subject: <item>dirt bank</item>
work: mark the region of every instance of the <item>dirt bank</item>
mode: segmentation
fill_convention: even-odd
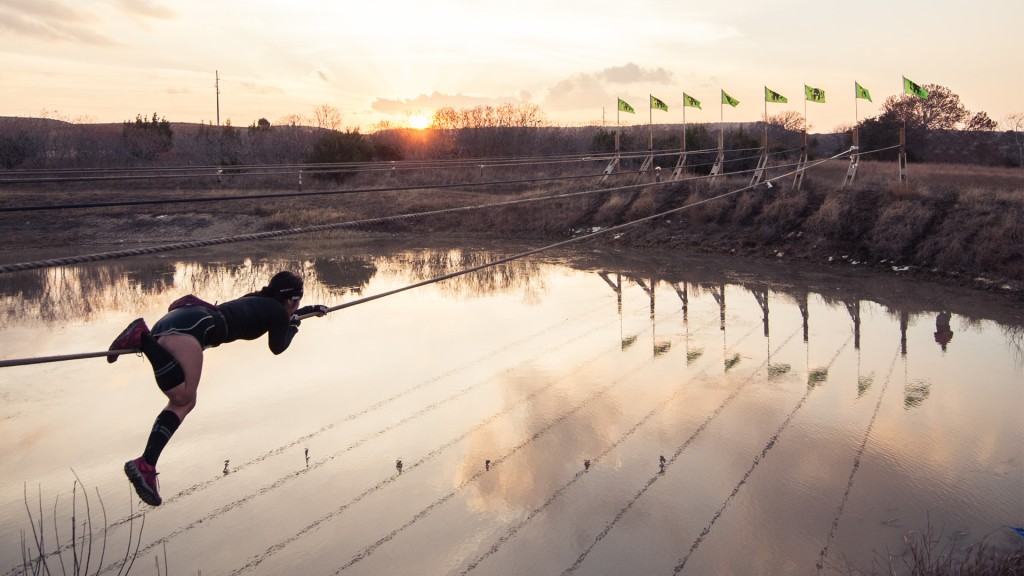
[[[318,195],[309,197],[115,207],[94,209],[0,213],[3,240],[0,264],[210,238],[460,207],[479,206],[507,200],[560,196],[526,204],[393,220],[357,228],[379,233],[429,235],[445,238],[469,237],[551,243],[614,228],[656,214],[664,215],[590,238],[587,242],[624,247],[670,249],[868,269],[968,287],[1024,300],[1024,174],[1023,170],[952,167],[915,167],[916,180],[903,186],[893,180],[886,165],[863,167],[857,184],[840,190],[843,164],[808,178],[801,190],[783,184],[734,193],[748,182],[736,177],[712,186],[700,181],[615,192],[564,196],[594,188],[593,183],[558,184],[539,189],[437,189],[365,194]],[[110,191],[75,191],[74,202],[109,200]],[[17,205],[40,201],[37,193],[6,194],[4,204]],[[152,191],[118,192],[118,199],[148,198],[158,194]],[[68,202],[69,196],[56,191],[48,202]],[[227,195],[236,191],[216,190],[204,194]]]

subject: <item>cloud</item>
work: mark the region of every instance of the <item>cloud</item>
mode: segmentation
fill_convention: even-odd
[[[90,44],[98,46],[115,46],[120,44],[112,39],[83,26],[69,25],[58,22],[52,22],[10,13],[0,12],[0,28],[4,28],[19,34],[47,41],[62,41],[66,42]]]
[[[499,98],[476,96],[461,94],[444,94],[436,91],[428,95],[421,94],[414,98],[408,99],[397,99],[377,98],[370,106],[375,112],[387,114],[399,114],[411,111],[430,111],[445,107],[452,107],[458,109],[480,106],[493,106],[520,101],[512,97]]]
[[[543,110],[577,110],[601,105],[607,102],[610,98],[604,86],[595,74],[579,73],[559,82],[550,88],[541,106]]]
[[[173,19],[178,16],[174,11],[151,0],[116,0],[116,5],[132,15],[165,20]]]
[[[549,88],[541,106],[544,110],[563,111],[577,111],[584,108],[599,108],[615,100],[613,92],[608,89],[609,84],[621,85],[632,84],[670,84],[676,81],[671,71],[662,68],[648,69],[631,62],[624,65],[609,67],[593,73],[585,72],[576,74],[557,83]]]
[[[330,70],[321,66],[310,72],[308,76],[310,79],[317,80],[327,83],[331,82],[333,75]]]
[[[73,6],[57,0],[0,0],[0,15],[7,11],[9,16],[20,17],[27,20],[26,15],[30,15],[46,19],[59,20],[69,22],[84,22],[94,20],[88,12],[77,12]]]
[[[260,83],[250,82],[240,82],[239,86],[243,88],[250,93],[265,95],[270,94],[282,94],[287,91],[277,86]]]
[[[645,69],[634,63],[628,63],[622,66],[606,68],[595,75],[600,79],[609,82],[621,84],[626,84],[648,82],[667,84],[671,83],[674,79],[672,73],[664,68],[650,69]]]

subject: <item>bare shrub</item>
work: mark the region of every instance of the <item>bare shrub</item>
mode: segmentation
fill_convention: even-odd
[[[808,192],[800,190],[790,190],[777,195],[770,195],[765,198],[765,206],[758,220],[763,227],[771,228],[777,230],[792,228],[798,226],[803,219],[804,213],[808,207]]]
[[[983,270],[1003,270],[1008,276],[1016,278],[1024,277],[1024,227],[1020,226],[1024,218],[1024,204],[975,188],[962,191],[935,234],[924,241],[921,247],[921,256],[942,269],[950,271]]]
[[[662,188],[645,188],[640,192],[630,206],[626,213],[626,219],[629,220],[646,217],[659,211],[667,196],[666,191]]]
[[[27,492],[27,484],[24,490],[24,503],[31,529],[31,541],[26,541],[27,535],[23,529],[21,537],[22,574],[54,574],[59,569],[61,574],[84,575],[101,573],[107,550],[109,526],[103,501],[97,489],[96,495],[102,515],[102,526],[93,526],[93,511],[87,490],[75,474],[70,515],[62,540],[62,531],[58,523],[59,498],[54,501],[51,525],[46,525],[42,505],[42,493],[38,495],[38,516],[34,516]],[[117,567],[119,574],[129,574],[137,557],[146,515],[132,512],[128,528],[128,539],[124,554]],[[52,544],[48,539],[49,534],[53,535]],[[167,566],[165,549],[164,565]],[[136,518],[140,519],[136,530]],[[82,504],[77,500],[82,497]]]
[[[736,200],[734,210],[732,216],[732,221],[739,224],[751,222],[754,216],[760,212],[764,199],[760,193],[748,190],[740,194]]]
[[[872,253],[883,258],[892,259],[901,259],[909,257],[928,230],[934,217],[934,210],[917,200],[900,199],[892,202],[882,210],[868,238],[867,244]]]

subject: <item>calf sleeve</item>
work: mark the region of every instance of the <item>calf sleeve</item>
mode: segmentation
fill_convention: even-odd
[[[152,466],[156,466],[159,457],[162,451],[169,441],[171,437],[180,425],[181,422],[177,415],[170,411],[164,410],[157,417],[143,453],[143,459]]]
[[[177,360],[148,333],[142,336],[140,348],[151,364],[158,387],[163,391],[167,391],[184,382],[185,378],[184,372]]]

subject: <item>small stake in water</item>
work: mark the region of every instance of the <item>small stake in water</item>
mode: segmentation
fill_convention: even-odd
[[[664,456],[660,454],[659,458],[660,462],[659,461],[660,468],[660,472],[664,472],[666,464],[666,460]]]
[[[223,473],[225,476],[229,474],[229,460],[225,460],[224,462],[224,466]]]
[[[396,470],[397,468],[399,474],[403,473],[402,472],[403,464],[400,458],[396,461]]]
[[[307,446],[305,449],[305,458],[306,466],[308,469],[309,463],[309,450]]]
[[[588,459],[587,458],[584,462],[585,471],[590,469],[591,461]]]
[[[491,460],[489,459],[488,458],[485,462],[485,468],[488,472],[491,466]]]

